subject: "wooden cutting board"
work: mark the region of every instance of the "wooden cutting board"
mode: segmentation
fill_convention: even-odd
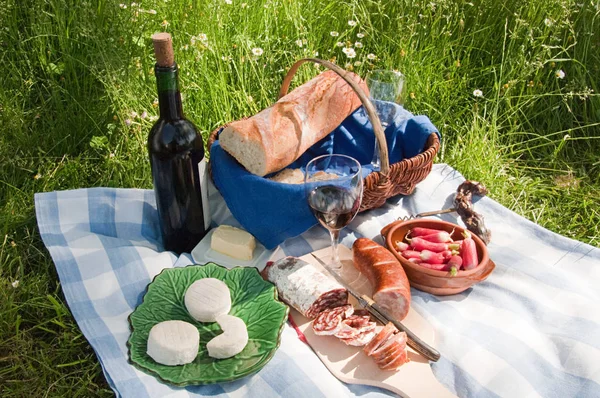
[[[405,397],[455,397],[434,376],[428,361],[424,358],[409,348],[408,356],[410,361],[402,366],[398,371],[383,371],[378,368],[372,358],[366,356],[362,351],[362,347],[347,346],[334,336],[316,336],[312,330],[311,321],[292,308],[289,313],[299,328],[304,334],[310,346],[333,375],[342,381],[351,384],[362,384],[375,386],[383,388]],[[372,289],[367,279],[354,268],[352,261],[352,251],[346,247],[339,245],[340,256],[343,266],[339,273],[346,282],[358,293],[372,295]],[[401,322],[425,341],[435,347],[434,331],[431,325],[415,311],[411,310],[406,318]],[[331,249],[327,248],[313,253],[327,264],[330,259]],[[310,254],[300,258],[322,270],[322,267]],[[351,297],[350,301],[356,308],[360,308],[355,300]]]

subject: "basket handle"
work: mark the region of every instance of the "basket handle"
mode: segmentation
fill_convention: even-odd
[[[288,72],[283,81],[278,98],[279,99],[286,95],[289,89],[290,84],[299,67],[303,64],[309,62],[317,63],[326,67],[333,71],[348,83],[356,93],[365,109],[374,129],[375,136],[379,145],[379,152],[381,164],[380,174],[386,179],[389,171],[389,160],[387,144],[381,122],[373,105],[361,87],[350,77],[350,73],[329,61],[313,58],[304,58],[295,62]]]

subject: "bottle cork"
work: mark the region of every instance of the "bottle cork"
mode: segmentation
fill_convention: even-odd
[[[155,33],[152,38],[156,60],[158,65],[162,67],[170,67],[174,65],[174,55],[171,34],[164,32],[159,33]]]

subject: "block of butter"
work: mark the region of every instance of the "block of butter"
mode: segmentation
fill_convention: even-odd
[[[236,259],[243,260],[252,260],[254,250],[256,246],[255,238],[249,233],[241,229],[232,226],[224,225],[220,225],[213,231],[211,239],[211,249]]]

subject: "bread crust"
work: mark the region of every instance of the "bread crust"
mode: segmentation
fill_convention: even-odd
[[[305,151],[340,125],[342,121],[358,108],[362,103],[351,87],[333,71],[325,71],[280,99],[272,106],[247,119],[233,122],[222,131],[219,137],[221,146],[251,173],[263,176],[282,169],[300,157]],[[357,82],[367,94],[368,90],[365,82],[356,74],[350,74],[351,78]],[[253,146],[264,159],[257,159],[258,156],[249,156],[244,147]]]

